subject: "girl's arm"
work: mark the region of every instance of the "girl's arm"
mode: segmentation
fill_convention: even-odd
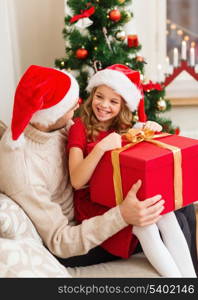
[[[71,147],[69,153],[69,165],[70,177],[72,186],[76,189],[79,189],[86,185],[87,183],[90,179],[98,163],[102,157],[105,152],[113,149],[121,147],[121,137],[119,134],[115,133],[111,133],[106,137],[96,144],[92,151],[84,158],[83,155],[83,151],[79,148],[75,147]]]
[[[76,189],[80,189],[81,188],[88,182],[92,175],[94,170],[104,153],[96,145],[90,153],[85,159],[83,156],[83,152],[80,148],[74,147],[71,148],[69,152],[69,165],[70,177],[72,186]]]

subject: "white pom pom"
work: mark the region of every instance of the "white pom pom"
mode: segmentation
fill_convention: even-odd
[[[12,137],[11,129],[9,127],[9,130],[8,128],[2,138],[2,140],[6,146],[7,146],[11,149],[14,150],[21,147],[25,144],[25,141],[24,134],[21,134],[19,138],[17,140],[13,140]]]

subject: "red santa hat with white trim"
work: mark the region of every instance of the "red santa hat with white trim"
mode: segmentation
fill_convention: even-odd
[[[24,141],[23,133],[29,122],[36,123],[46,126],[53,124],[74,106],[77,104],[79,97],[79,86],[75,78],[69,73],[52,68],[49,68],[40,66],[32,65],[26,71],[19,82],[15,93],[10,136],[6,142],[12,149],[19,147]]]
[[[120,64],[114,64],[104,69],[99,71],[92,76],[87,87],[87,92],[91,92],[93,88],[102,85],[106,85],[111,88],[117,93],[122,96],[131,112],[138,110],[137,111],[139,119],[139,122],[145,122],[147,118],[145,113],[144,106],[144,99],[142,90],[142,86],[139,71],[135,71],[124,65]]]

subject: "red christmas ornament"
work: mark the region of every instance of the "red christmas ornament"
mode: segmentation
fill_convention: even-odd
[[[119,10],[115,9],[109,12],[109,17],[111,20],[116,22],[120,20],[121,18],[121,14]]]
[[[130,48],[133,47],[138,47],[139,45],[138,36],[136,35],[128,35],[127,38],[128,47]]]
[[[81,48],[77,50],[76,51],[76,57],[79,59],[85,59],[88,55],[88,51],[86,49],[82,48]]]

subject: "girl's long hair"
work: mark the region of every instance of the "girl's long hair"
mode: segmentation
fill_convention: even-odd
[[[99,122],[97,118],[96,118],[92,109],[92,102],[94,94],[97,88],[96,86],[91,92],[89,98],[86,100],[82,106],[80,115],[85,125],[87,131],[87,135],[88,141],[95,141],[100,131],[105,130],[102,126],[101,122]],[[113,119],[112,123],[108,129],[108,130],[112,130],[120,134],[125,132],[132,126],[132,122],[133,116],[131,112],[127,106],[123,98],[122,100],[121,107],[119,114]]]

